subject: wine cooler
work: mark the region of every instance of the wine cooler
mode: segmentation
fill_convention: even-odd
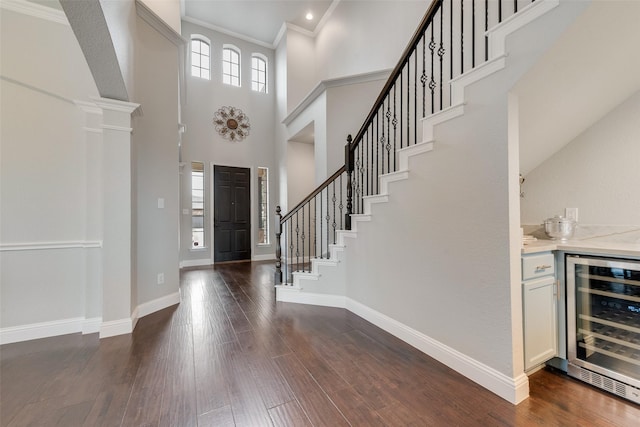
[[[568,375],[640,404],[640,261],[568,255],[566,259],[567,303]]]

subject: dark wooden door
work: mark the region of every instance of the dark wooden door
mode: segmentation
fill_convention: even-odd
[[[229,167],[214,165],[214,262],[220,262],[242,260],[247,260],[251,259],[250,182],[250,170],[246,168]]]

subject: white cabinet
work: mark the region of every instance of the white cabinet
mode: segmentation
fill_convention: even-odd
[[[527,371],[556,356],[558,351],[556,286],[554,254],[549,252],[540,254],[523,255],[522,259],[523,289],[524,362]]]

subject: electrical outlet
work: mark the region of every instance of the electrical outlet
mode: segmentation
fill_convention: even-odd
[[[157,284],[159,285],[164,284],[164,273],[159,273],[157,276]]]
[[[578,220],[578,208],[565,208],[565,217],[569,219],[572,219],[577,222]]]

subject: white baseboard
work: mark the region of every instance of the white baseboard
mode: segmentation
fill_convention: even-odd
[[[252,261],[274,261],[275,263],[276,257],[275,253],[274,253],[271,254],[255,255],[252,256]]]
[[[180,293],[178,292],[173,293],[139,305],[133,310],[130,318],[107,322],[102,323],[100,330],[100,338],[105,338],[118,335],[132,333],[139,319],[146,316],[173,305],[180,303]]]
[[[516,404],[527,398],[529,393],[528,377],[523,373],[514,379],[434,339],[354,300],[347,298],[346,303],[347,309],[416,348],[426,354],[458,372],[473,381],[511,403]]]
[[[132,317],[111,321],[103,322],[100,327],[100,339],[114,336],[127,334],[132,333],[134,326],[135,322],[137,322],[137,318]]]
[[[102,317],[96,317],[94,318],[87,318],[83,319],[82,326],[82,333],[84,334],[99,333],[102,322]]]
[[[303,292],[302,293],[300,288],[289,286],[276,286],[276,300],[282,302],[298,303],[302,304],[323,306],[330,307],[345,308],[345,297],[341,296],[325,294],[318,294]]]
[[[197,260],[184,260],[179,263],[179,268],[193,267],[208,266],[213,265],[213,260],[211,259],[199,259]]]
[[[179,304],[181,300],[179,291],[174,293],[170,294],[148,302],[141,304],[137,306],[137,317],[141,318],[158,311],[174,305]]]
[[[347,297],[334,295],[305,293],[302,289],[285,286],[276,286],[276,301],[333,307],[344,308],[363,318],[449,367],[511,403],[516,404],[527,398],[529,394],[529,385],[528,378],[524,373],[514,378],[508,376],[452,348],[373,309]]]
[[[82,332],[82,326],[85,319],[80,317],[47,322],[42,322],[12,327],[0,328],[0,344],[6,344],[63,335]]]

